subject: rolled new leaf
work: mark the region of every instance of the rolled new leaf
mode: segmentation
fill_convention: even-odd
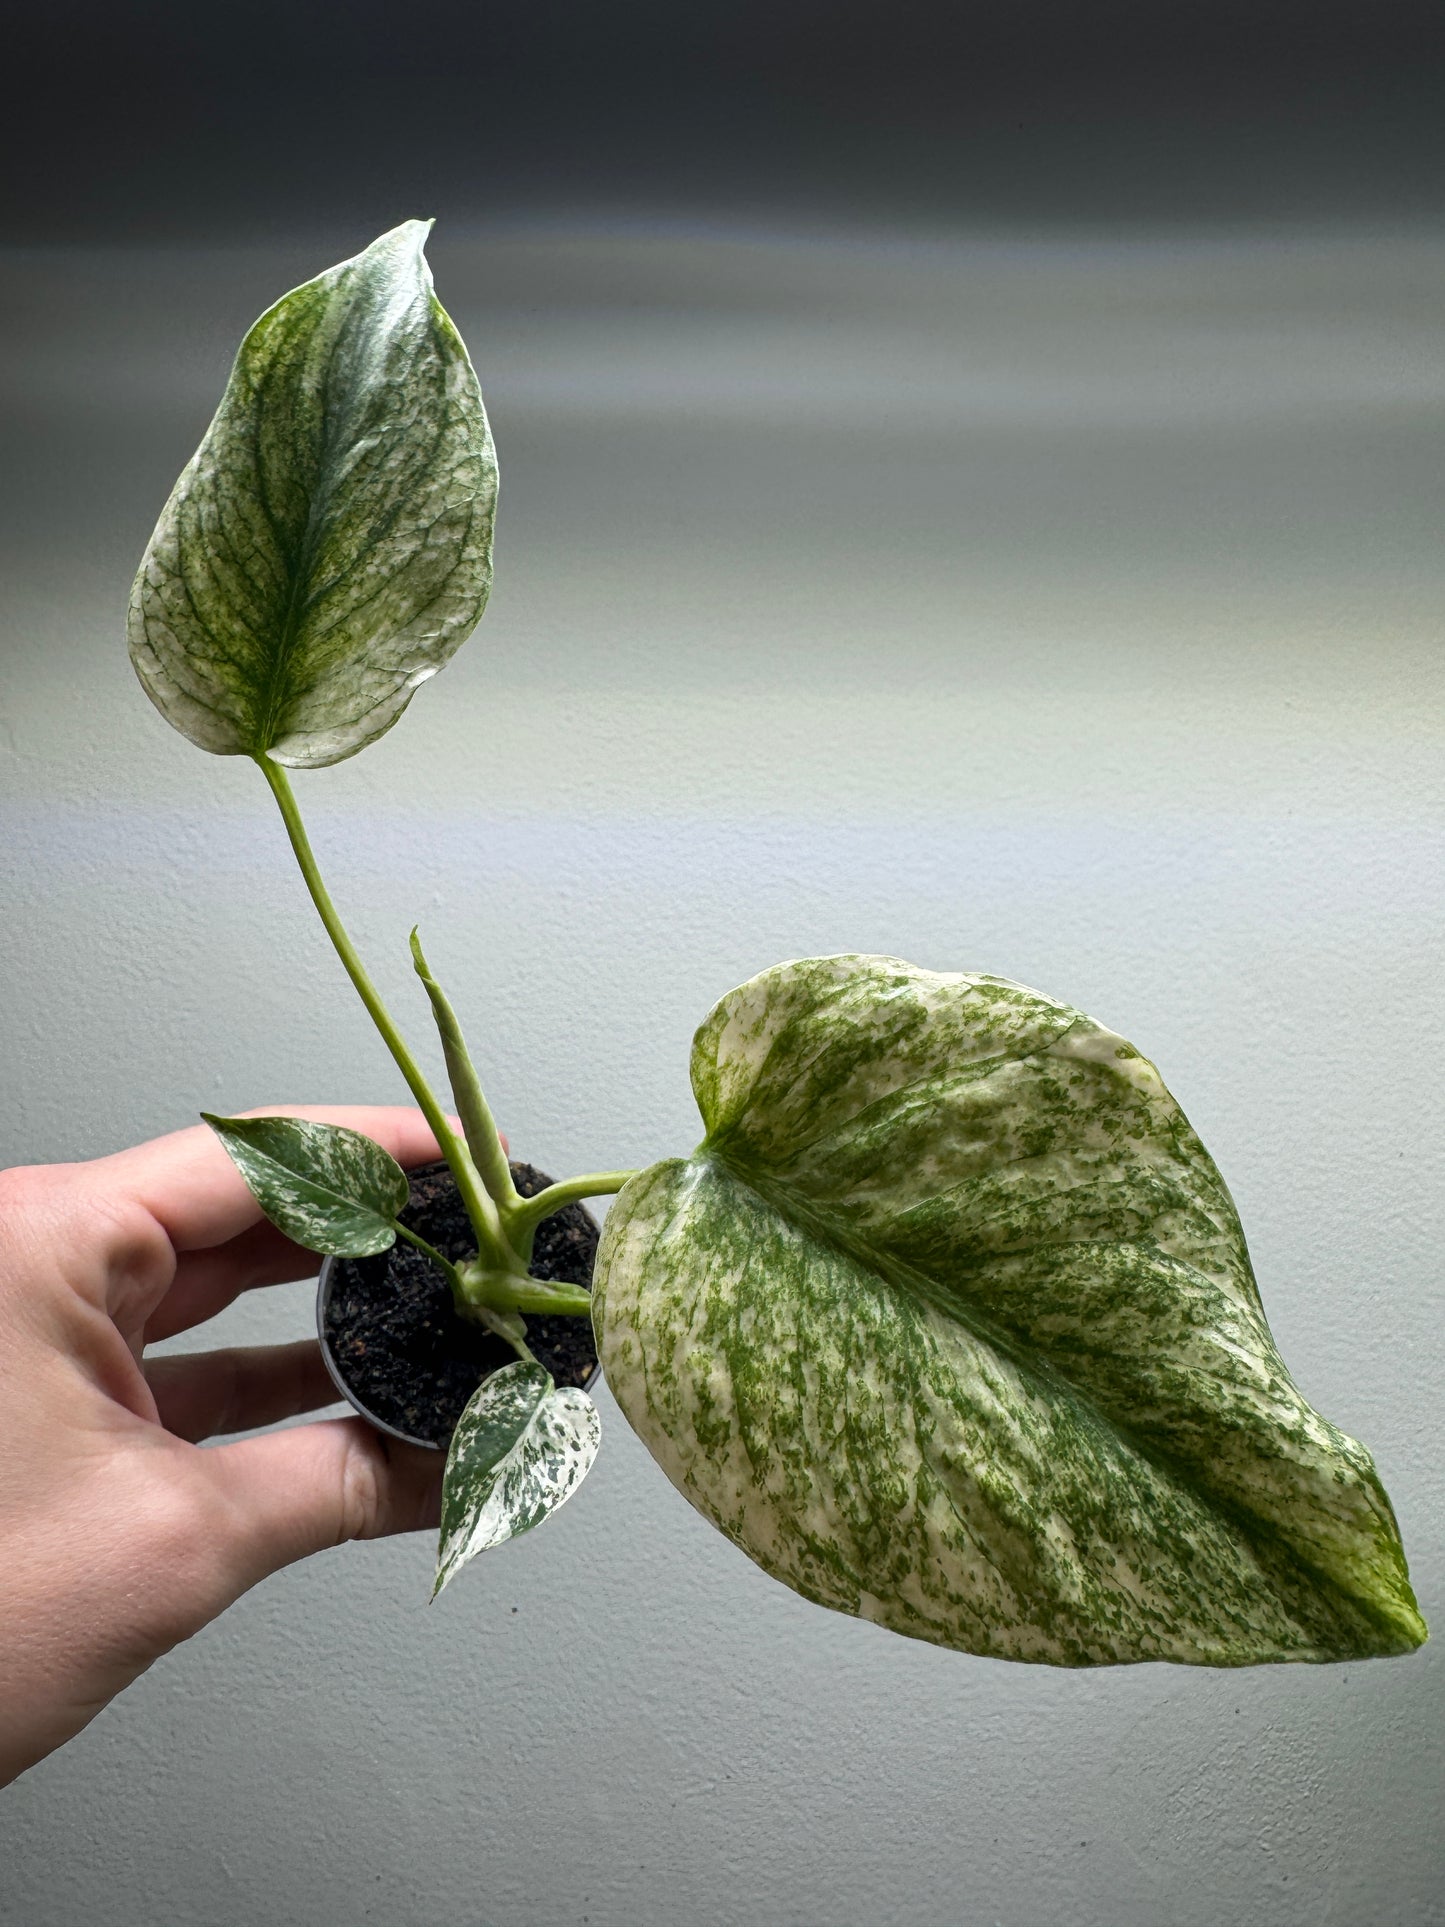
[[[414,967],[428,994],[443,1050],[448,1076],[467,1146],[487,1191],[499,1202],[517,1197],[508,1159],[452,1005],[430,970],[415,927],[409,938]]]
[[[394,1221],[409,1199],[407,1174],[382,1146],[362,1134],[343,1127],[283,1116],[231,1118],[202,1113],[205,1122],[216,1132],[266,1216],[289,1237],[306,1248],[323,1254],[351,1257],[371,1255],[389,1249],[396,1239]]]
[[[1220,1665],[1406,1653],[1425,1637],[1390,1505],[1367,1451],[1313,1411],[1289,1377],[1265,1322],[1242,1231],[1222,1177],[1152,1066],[1122,1038],[1054,999],[994,977],[932,974],[888,958],[836,957],[778,966],[724,997],[696,1035],[691,1074],[708,1135],[692,1158],[660,1164],[629,1182],[609,1211],[598,1259],[593,1306],[606,1378],[624,1412],[685,1496],[765,1569],[810,1599],[928,1641],[996,1657],[1076,1666],[1156,1659]]]
[[[215,418],[162,513],[133,586],[129,625],[131,657],[147,692],[168,722],[213,753],[261,755],[295,767],[329,764],[351,755],[391,727],[419,685],[443,666],[479,620],[489,593],[497,469],[480,391],[462,341],[435,296],[423,251],[429,223],[409,221],[277,302],[247,333]]]
[[[575,1387],[557,1388],[545,1368],[533,1361],[506,1366],[483,1382],[464,1411],[453,1434],[444,1475],[438,1561],[432,1596],[436,1597],[470,1558],[536,1526],[570,1497],[590,1469],[600,1442],[600,1418],[588,1394]]]

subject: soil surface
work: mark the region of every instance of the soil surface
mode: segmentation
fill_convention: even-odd
[[[457,1314],[446,1279],[424,1255],[401,1240],[389,1251],[370,1258],[339,1260],[335,1268],[323,1326],[336,1366],[362,1405],[377,1418],[416,1438],[444,1447],[468,1401],[481,1381],[517,1358],[509,1343]],[[438,1161],[410,1173],[410,1200],[400,1219],[453,1262],[469,1259],[476,1251],[472,1229],[447,1166]],[[537,1227],[531,1275],[590,1288],[600,1228],[584,1206],[571,1203]],[[527,1315],[527,1344],[559,1386],[585,1386],[597,1368],[597,1356],[588,1317]],[[526,1163],[511,1163],[512,1178],[522,1196],[533,1196],[553,1181]]]

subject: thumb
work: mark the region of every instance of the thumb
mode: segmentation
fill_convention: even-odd
[[[204,1455],[225,1496],[237,1591],[312,1553],[350,1541],[438,1527],[445,1454],[388,1440],[359,1419],[338,1419],[308,1424],[209,1449]]]

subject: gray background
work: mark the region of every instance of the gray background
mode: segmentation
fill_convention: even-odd
[[[852,948],[1009,975],[1081,1004],[1153,1055],[1235,1189],[1277,1338],[1306,1394],[1378,1455],[1428,1618],[1442,1615],[1440,901],[1445,241],[1430,223],[1097,228],[622,218],[443,222],[431,248],[440,289],[475,351],[504,463],[496,596],[479,634],[379,746],[296,783],[337,898],[417,1045],[430,1048],[404,945],[414,919],[462,1011],[516,1150],[556,1172],[642,1162],[691,1147],[688,1038],[717,994],[778,958]],[[1435,1653],[1347,1668],[1061,1674],[938,1652],[808,1606],[759,1573],[688,1510],[603,1394],[604,1449],[588,1485],[546,1529],[484,1558],[431,1610],[425,1540],[344,1549],[269,1581],[0,1799],[0,1919],[33,1927],[99,1922],[425,1927],[884,1927],[1441,1921],[1442,1674]],[[401,1098],[400,1084],[324,946],[256,772],[194,751],[149,710],[120,641],[127,582],[164,493],[206,422],[240,331],[277,292],[369,238],[341,225],[279,246],[16,247],[4,257],[3,825],[0,1163],[90,1155],[188,1121],[200,1107]],[[304,1333],[311,1294],[299,1285],[252,1297],[206,1336],[254,1341]]]

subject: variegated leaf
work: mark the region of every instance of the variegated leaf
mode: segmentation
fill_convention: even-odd
[[[321,766],[349,756],[391,727],[421,683],[442,667],[478,622],[489,592],[497,469],[482,400],[465,348],[435,296],[423,252],[429,223],[409,221],[277,302],[246,335],[217,414],[162,513],[132,590],[129,631],[132,658],[145,689],[167,720],[199,746],[217,753],[269,754],[284,765]]]
[[[575,1387],[557,1387],[541,1364],[518,1361],[485,1380],[467,1405],[453,1434],[444,1475],[441,1526],[433,1599],[472,1557],[538,1525],[569,1498],[591,1468],[601,1439],[598,1410],[585,1392]]]
[[[1403,1653],[1425,1638],[1390,1506],[1367,1451],[1314,1412],[1290,1379],[1267,1328],[1239,1223],[1221,1176],[1152,1066],[1121,1038],[1066,1005],[996,977],[931,974],[889,958],[836,957],[778,966],[724,997],[695,1038],[692,1078],[708,1134],[693,1158],[658,1165],[629,1182],[608,1214],[593,1292],[605,1376],[625,1413],[686,1497],[767,1570],[809,1598],[920,1638],[996,1657],[1078,1666],[1150,1659],[1224,1665]]]
[[[201,1114],[218,1135],[267,1217],[294,1241],[318,1253],[354,1257],[383,1252],[395,1242],[394,1219],[407,1203],[409,1190],[406,1174],[385,1149],[368,1137],[343,1127],[285,1116],[230,1118]]]

